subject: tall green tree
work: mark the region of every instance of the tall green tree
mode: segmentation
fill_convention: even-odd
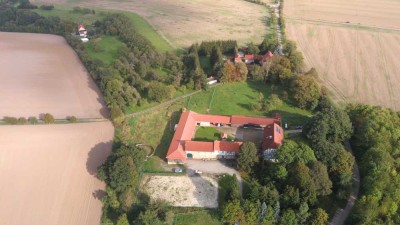
[[[328,172],[326,166],[322,163],[318,161],[316,161],[310,164],[310,175],[312,179],[314,182],[317,194],[317,195],[322,196],[328,195],[332,193],[332,183],[329,177]]]
[[[317,80],[311,76],[307,76],[301,75],[294,80],[292,89],[294,94],[293,96],[294,98],[297,102],[299,106],[300,107],[306,109],[313,109],[317,107],[319,98],[320,98],[321,92],[321,88]]]
[[[213,47],[210,57],[210,63],[213,69],[214,67],[215,69],[215,67],[223,64],[223,56],[221,51],[219,47]]]
[[[276,153],[276,158],[279,162],[289,164],[293,162],[306,163],[308,163],[316,160],[313,150],[306,144],[302,142],[298,143],[292,140],[286,140],[280,149]]]
[[[312,210],[309,222],[310,225],[327,225],[328,223],[329,216],[328,215],[323,209],[319,208]]]
[[[292,209],[288,208],[290,209],[286,209],[283,213],[279,224],[282,225],[297,225],[298,223],[297,218],[295,213]]]
[[[241,146],[238,155],[237,160],[238,168],[246,172],[251,172],[253,166],[259,161],[258,152],[257,148],[253,142],[244,142]]]
[[[226,223],[232,225],[236,223],[237,222],[244,222],[244,217],[245,219],[244,213],[241,207],[240,202],[239,200],[234,200],[230,202],[229,202],[223,207],[222,212],[222,220]]]

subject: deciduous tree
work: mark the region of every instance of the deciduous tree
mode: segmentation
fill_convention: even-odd
[[[253,142],[244,142],[241,146],[238,154],[237,161],[239,170],[240,169],[247,172],[251,172],[252,167],[256,164],[259,160],[257,152],[258,152],[257,148]]]

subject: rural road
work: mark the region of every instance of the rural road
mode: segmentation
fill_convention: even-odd
[[[353,208],[355,203],[358,198],[359,191],[360,185],[360,176],[358,166],[356,162],[355,161],[353,168],[353,184],[352,191],[348,199],[348,201],[345,208],[337,210],[336,214],[332,220],[330,224],[331,225],[343,225],[346,220],[350,214],[350,213]],[[350,152],[353,153],[350,145],[348,141],[346,141],[345,144],[346,149]]]

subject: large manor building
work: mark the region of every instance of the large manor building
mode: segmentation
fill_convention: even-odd
[[[283,130],[281,126],[281,119],[278,114],[274,118],[241,116],[237,115],[229,116],[203,114],[199,114],[195,112],[183,109],[183,111],[168,150],[166,158],[167,158],[169,164],[182,164],[189,159],[211,159],[234,158],[239,151],[242,143],[238,141],[220,140],[211,142],[203,141],[193,141],[196,130],[196,128],[204,126],[208,127],[212,126],[219,127],[237,127],[256,126],[263,130],[263,138],[261,146],[265,158],[272,154],[281,145],[283,144],[284,136]]]

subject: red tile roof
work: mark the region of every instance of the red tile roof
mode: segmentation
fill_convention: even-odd
[[[203,151],[201,152],[225,151],[238,152],[240,149],[241,142],[218,141],[210,142],[191,141],[195,132],[196,124],[199,122],[222,123],[227,124],[237,124],[241,125],[246,124],[256,124],[266,126],[270,125],[269,129],[265,128],[264,133],[265,137],[273,136],[273,139],[265,139],[262,146],[277,146],[282,144],[283,140],[283,129],[278,124],[280,121],[280,117],[276,116],[273,118],[258,117],[238,116],[225,116],[215,115],[199,114],[192,111],[188,111],[184,109],[178,123],[177,128],[171,141],[166,158],[171,159],[186,160],[186,155],[185,151]],[[280,130],[280,133],[276,131],[277,126]]]
[[[254,60],[255,57],[254,54],[247,54],[243,57],[247,60]]]
[[[213,152],[214,150],[214,143],[212,142],[193,141],[192,141],[185,141],[185,151],[190,151],[207,152]]]
[[[191,114],[193,112],[184,110],[180,118],[178,125],[171,142],[167,154],[166,158],[171,159],[178,159],[182,160],[186,159],[186,155],[183,150],[183,148],[181,145],[181,140],[190,140],[193,136],[195,128],[196,122],[193,118]]]
[[[238,152],[240,151],[240,147],[242,143],[243,142],[239,142],[221,141],[214,141],[214,150],[217,151],[225,151],[234,152]]]
[[[239,56],[238,56],[234,58],[234,62],[241,62],[242,60],[243,59]]]
[[[275,123],[272,125],[266,126],[264,129],[264,137],[262,145],[264,151],[265,150],[270,148],[275,149],[276,149],[283,144],[284,137],[284,133],[283,129],[277,124]]]
[[[231,124],[255,124],[264,126],[275,123],[279,123],[279,121],[278,120],[273,118],[259,117],[240,116],[232,116],[231,119]]]
[[[195,116],[195,120],[198,122],[202,122],[219,123],[230,124],[231,117],[229,116],[212,115],[204,114],[196,114]]]

